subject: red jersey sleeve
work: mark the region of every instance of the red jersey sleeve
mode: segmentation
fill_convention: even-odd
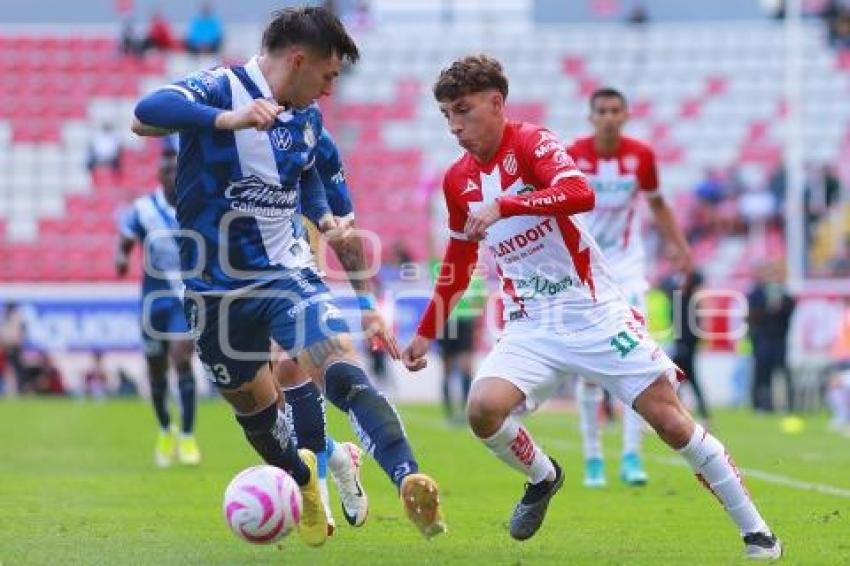
[[[468,209],[454,196],[458,194],[455,184],[461,182],[458,175],[453,174],[453,169],[447,172],[443,180],[443,188],[444,198],[448,212],[448,222],[450,237],[457,239],[465,239],[464,230],[468,216]]]
[[[436,281],[432,296],[418,326],[417,334],[427,338],[434,339],[445,324],[452,310],[468,287],[478,259],[478,242],[467,240],[464,234],[464,228],[468,214],[466,208],[457,200],[458,188],[450,170],[444,179],[443,189],[449,216],[450,237]]]
[[[550,132],[541,127],[530,132],[521,131],[517,146],[518,150],[518,159],[526,165],[540,189],[531,193],[513,196],[503,196],[498,199],[501,214],[505,217],[520,215],[554,215],[575,214],[591,210],[595,203],[595,194],[584,176],[559,140]]]
[[[640,159],[637,174],[639,187],[641,191],[648,192],[654,192],[658,190],[659,186],[659,181],[655,155],[651,147],[645,145],[640,155]]]
[[[535,177],[543,186],[551,186],[556,184],[558,180],[570,177],[584,177],[564,146],[553,133],[544,128],[537,128],[529,132],[522,132],[519,145],[527,163],[531,166]]]

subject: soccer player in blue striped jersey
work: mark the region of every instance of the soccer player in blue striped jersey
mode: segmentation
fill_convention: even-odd
[[[172,138],[165,138],[158,173],[160,188],[137,199],[121,220],[119,242],[116,257],[116,270],[121,277],[127,273],[130,252],[137,243],[144,243],[145,267],[142,285],[142,336],[148,371],[152,403],[160,428],[154,453],[156,466],[170,467],[175,456],[182,465],[198,465],[201,455],[193,434],[196,408],[196,385],[192,365],[192,345],[182,308],[183,283],[180,279],[180,258],[174,231],[179,229],[174,208],[177,159],[177,148]],[[181,410],[181,423],[178,439],[171,429],[171,420],[167,405],[167,373],[169,361],[178,376]]]
[[[351,526],[358,527],[364,525],[368,514],[368,497],[360,479],[360,468],[362,464],[362,450],[352,442],[337,443],[328,435],[324,399],[320,390],[309,376],[293,360],[281,359],[275,365],[275,374],[285,393],[287,415],[291,417],[293,432],[299,448],[307,448],[317,453],[320,489],[327,516],[329,535],[334,532],[336,525],[331,508],[327,482],[328,471],[336,484],[344,517]],[[357,291],[359,299],[365,303],[363,310],[367,322],[374,304],[374,296],[366,273],[365,256],[359,235],[352,231],[354,216],[353,207],[338,148],[326,128],[317,141],[315,166],[324,187],[329,207],[335,222],[322,227],[331,231],[327,240],[348,271],[351,285]],[[308,228],[312,250],[316,253],[318,233]],[[320,219],[312,218],[311,223],[318,223]]]
[[[322,8],[301,8],[278,11],[264,31],[261,53],[244,65],[203,71],[151,93],[137,104],[133,129],[137,134],[157,136],[170,131],[181,131],[177,178],[177,216],[181,229],[181,261],[187,292],[184,305],[199,355],[221,393],[233,407],[250,443],[266,462],[287,470],[301,487],[305,506],[299,531],[307,544],[322,545],[328,532],[318,487],[315,455],[308,450],[297,451],[279,403],[281,398],[269,361],[272,341],[311,375],[323,380],[328,399],[351,416],[372,444],[367,447],[398,486],[408,515],[425,536],[443,532],[436,483],[420,472],[395,411],[372,387],[359,364],[347,327],[317,271],[297,211],[300,206],[314,218],[333,223],[322,184],[314,167],[315,148],[323,123],[314,99],[330,94],[344,60],[357,61],[358,49],[336,17]],[[394,337],[378,315],[376,334],[399,356]]]

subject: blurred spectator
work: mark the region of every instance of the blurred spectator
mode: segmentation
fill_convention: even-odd
[[[23,363],[23,348],[26,337],[26,326],[17,303],[8,302],[5,307],[0,334],[0,346],[2,346],[6,367],[10,369],[18,392],[22,391],[27,372]]]
[[[774,412],[772,384],[774,370],[780,370],[786,382],[786,407],[789,412],[794,410],[794,394],[793,379],[787,364],[787,338],[795,302],[786,289],[781,265],[777,262],[763,266],[759,271],[759,281],[748,296],[749,308],[748,323],[755,361],[754,378],[752,389],[752,405],[757,411]]]
[[[704,423],[709,423],[710,416],[708,408],[696,370],[695,360],[699,342],[697,332],[700,323],[691,316],[691,309],[697,308],[693,302],[694,296],[699,292],[704,280],[701,272],[695,271],[690,273],[678,273],[673,275],[666,281],[664,286],[669,294],[672,307],[678,315],[679,328],[676,328],[672,359],[675,364],[683,371],[687,378],[685,382],[692,388],[697,404],[698,413]]]
[[[830,44],[837,49],[850,49],[850,10],[843,8],[837,16],[832,19],[830,23],[829,32]]]
[[[821,188],[826,207],[831,207],[840,200],[842,191],[841,183],[834,165],[830,163],[827,163],[822,166],[819,179],[821,184]]]
[[[39,395],[62,396],[66,394],[66,392],[61,374],[50,356],[46,351],[41,351],[38,355],[36,362],[30,369],[32,375],[30,379],[31,391]]]
[[[124,368],[120,368],[118,371],[118,378],[119,382],[118,387],[115,393],[116,396],[125,398],[138,397],[139,394],[137,385]]]
[[[777,203],[774,195],[764,189],[750,188],[739,198],[738,203],[740,215],[748,225],[761,224],[766,222],[776,215],[777,211]]]
[[[396,266],[400,267],[414,262],[412,255],[407,248],[403,241],[397,239],[393,244],[389,263]]]
[[[696,185],[695,190],[696,195],[701,202],[712,205],[717,205],[722,201],[725,195],[725,190],[723,178],[719,171],[713,169],[709,169],[705,171],[703,179]]]
[[[146,48],[147,37],[141,29],[132,18],[126,18],[122,25],[119,43],[122,52],[126,55],[142,56]]]
[[[485,309],[488,293],[485,279],[476,271],[473,275],[469,286],[452,311],[438,340],[443,366],[442,397],[445,416],[450,423],[463,423],[466,405],[473,377],[473,360],[477,338],[479,323]],[[435,279],[439,277],[442,263],[435,261],[432,265],[432,272]]]
[[[151,48],[163,51],[167,51],[180,48],[180,42],[175,37],[169,23],[160,11],[156,10],[152,16],[147,33],[145,48]]]
[[[641,26],[649,23],[650,19],[648,10],[643,3],[634,6],[629,13],[626,19],[627,23],[637,26]]]
[[[732,165],[725,171],[724,187],[724,191],[726,198],[738,198],[748,190],[748,185],[744,178],[740,167],[736,165]]]
[[[840,0],[825,0],[821,9],[819,15],[823,22],[826,30],[829,45],[833,47],[837,47],[837,35],[840,19],[847,11],[847,6]]]
[[[761,4],[764,11],[771,17],[778,19],[784,19],[785,15],[785,0],[761,0]]]
[[[108,381],[106,372],[103,366],[103,353],[100,351],[93,351],[93,366],[85,373],[84,380],[84,395],[89,398],[102,399],[106,397],[108,392]]]
[[[832,413],[830,428],[850,436],[850,308],[845,308],[838,334],[831,348],[831,354],[834,365],[828,385],[827,396],[827,403]]]
[[[836,277],[846,277],[850,276],[850,235],[845,235],[842,241],[837,244],[837,251],[831,259],[829,263],[828,270],[829,275]]]
[[[123,150],[121,140],[113,125],[107,122],[102,125],[99,131],[95,133],[90,142],[88,150],[88,158],[87,166],[90,171],[100,166],[105,165],[111,166],[118,173],[121,168],[121,159]]]
[[[214,12],[210,3],[204,2],[201,6],[200,12],[194,17],[189,26],[185,41],[186,49],[193,53],[217,53],[221,50],[224,34],[223,25],[220,19]]]
[[[731,379],[732,393],[731,404],[734,407],[743,407],[750,402],[754,367],[752,351],[752,343],[749,336],[744,336],[735,343],[735,351],[734,364],[732,368]]]
[[[5,354],[1,348],[0,351],[0,397],[3,397],[10,386],[7,384],[11,381],[7,376],[7,369],[8,365]]]
[[[784,163],[780,163],[774,170],[767,182],[767,189],[774,197],[776,206],[781,209],[784,205],[787,186],[787,171]]]
[[[719,204],[724,201],[725,190],[723,178],[719,171],[712,169],[706,169],[702,180],[697,183],[694,188],[695,201],[689,214],[686,231],[688,240],[692,243],[716,235],[718,224],[718,212]]]
[[[807,245],[811,245],[819,222],[827,216],[831,207],[841,198],[841,184],[833,166],[826,164],[821,167],[809,171],[804,188],[804,204],[806,224],[806,238]]]

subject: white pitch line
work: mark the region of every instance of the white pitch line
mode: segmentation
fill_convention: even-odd
[[[850,498],[850,489],[843,488],[830,485],[805,481],[753,468],[740,468],[741,472],[748,478],[752,478],[769,483],[803,491],[810,491],[845,498]],[[567,440],[539,436],[540,441],[544,444],[563,450],[579,452],[580,448]],[[674,467],[690,467],[681,457],[663,456],[650,456],[645,457],[654,462]],[[419,414],[408,414],[403,417],[407,420],[416,421],[431,426],[444,424],[443,419]]]

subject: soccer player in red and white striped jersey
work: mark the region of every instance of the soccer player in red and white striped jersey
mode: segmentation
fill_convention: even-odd
[[[509,85],[497,60],[481,55],[462,58],[441,72],[433,91],[450,129],[466,152],[449,170],[443,181],[451,235],[433,295],[413,340],[402,356],[407,367],[414,372],[426,367],[426,355],[437,332],[468,285],[482,241],[495,257],[503,289],[505,327],[500,339],[479,368],[469,396],[468,417],[473,432],[496,457],[528,478],[528,485],[510,520],[510,535],[517,540],[529,539],[541,528],[550,500],[563,484],[563,471],[513,416],[517,409],[530,409],[549,398],[566,374],[580,374],[600,383],[647,420],[665,442],[680,453],[721,502],[742,533],[748,557],[777,558],[782,547],[756,509],[723,445],[693,420],[678,399],[673,384],[678,374],[673,363],[646,333],[640,316],[633,310],[613,282],[600,249],[576,215],[593,209],[595,198],[590,185],[552,133],[536,125],[508,121],[503,112]]]
[[[576,140],[567,150],[593,186],[596,197],[595,209],[582,216],[589,230],[604,254],[616,282],[632,306],[642,312],[646,311],[645,294],[649,287],[645,273],[645,262],[638,209],[640,197],[646,198],[655,223],[665,240],[675,248],[679,261],[686,271],[690,271],[692,262],[690,249],[671,211],[659,190],[659,179],[654,152],[650,146],[639,140],[623,135],[622,131],[628,119],[627,101],[623,94],[613,88],[602,88],[591,94],[589,119],[594,129],[594,135]],[[585,457],[585,486],[602,487],[606,484],[598,409],[602,394],[600,387],[581,378],[577,382],[577,396]],[[641,455],[642,420],[631,408],[623,407],[623,448],[619,477],[628,485],[644,485],[648,479],[642,464]]]

